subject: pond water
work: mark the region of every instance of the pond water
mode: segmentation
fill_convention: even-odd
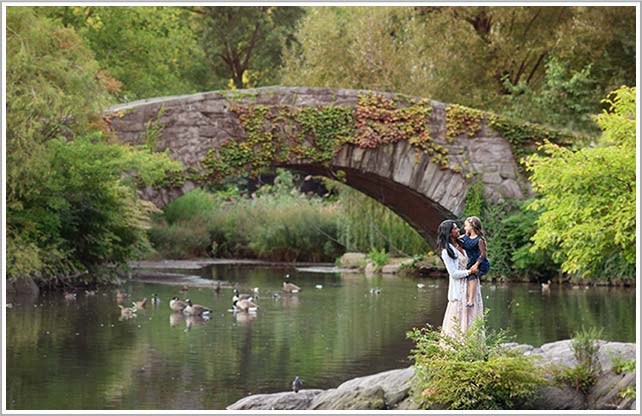
[[[319,273],[273,266],[239,265],[216,265],[187,273],[237,283],[242,292],[258,286],[260,310],[255,314],[230,312],[232,289],[222,289],[218,295],[210,288],[191,288],[185,294],[179,287],[152,283],[131,282],[123,287],[133,300],[157,293],[162,300],[159,306],[149,304],[132,319],[121,320],[115,290],[104,290],[91,297],[81,292],[76,300],[66,301],[60,293],[42,294],[36,299],[17,299],[7,312],[6,351],[7,380],[6,395],[8,409],[137,409],[221,409],[246,395],[289,390],[296,374],[304,381],[304,388],[330,388],[352,378],[410,365],[408,357],[412,345],[404,336],[411,328],[428,324],[440,326],[446,306],[447,279],[416,279],[381,276],[367,278],[362,274]],[[603,328],[603,340],[635,342],[635,289],[596,287],[585,289],[554,287],[545,296],[535,284],[496,285],[483,283],[482,290],[491,328],[509,328],[517,342],[535,345],[567,338],[584,326]],[[190,319],[171,313],[167,303],[172,296],[188,297],[215,310],[210,321]],[[279,292],[286,272],[303,289],[301,293],[273,298],[273,292]],[[380,294],[369,292],[373,288],[382,289]]]

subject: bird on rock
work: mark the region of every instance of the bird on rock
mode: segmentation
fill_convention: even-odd
[[[296,393],[303,388],[303,383],[299,376],[296,376],[292,383],[292,387],[294,392]]]

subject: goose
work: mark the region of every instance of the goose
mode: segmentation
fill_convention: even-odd
[[[315,285],[315,288],[320,289],[324,288],[323,287],[323,285],[319,284]]]
[[[217,295],[220,294],[221,286],[220,280],[219,282],[218,280],[214,290],[217,294]]]
[[[156,293],[153,293],[151,297],[152,304],[156,305],[160,304],[160,299]]]
[[[234,291],[234,295],[232,299],[233,301],[238,300],[249,300],[251,301],[255,298],[251,295],[247,294],[240,294],[238,290],[238,289],[235,288]]]
[[[65,292],[64,295],[65,300],[69,301],[76,300],[77,294],[72,292]]]
[[[187,285],[183,285],[181,289],[179,290],[182,292],[186,292],[190,289],[189,288]]]
[[[185,308],[187,305],[186,303],[182,301],[176,296],[175,296],[169,301],[169,306],[172,311],[178,312],[182,312]]]
[[[87,296],[95,296],[97,292],[96,290],[85,290],[86,297]]]
[[[294,284],[284,281],[283,284],[283,291],[289,293],[298,293],[301,289],[301,288]]]
[[[371,288],[370,291],[371,294],[381,294],[382,290],[379,288]]]
[[[248,311],[254,311],[258,309],[258,305],[254,304],[251,300],[247,299],[242,299],[238,300],[233,301],[233,307],[235,310]]]
[[[147,302],[147,298],[146,297],[139,301],[133,301],[132,303],[135,308],[136,306],[136,309],[144,309]]]
[[[541,287],[543,290],[547,290],[550,289],[551,280],[546,281],[548,282],[543,282],[541,283]]]
[[[212,310],[201,305],[195,304],[194,305],[190,299],[186,299],[187,306],[183,309],[183,313],[187,315],[196,316],[209,315],[211,311]]]
[[[417,288],[421,289],[425,287],[425,284],[421,283],[418,283],[417,286]]]
[[[299,376],[296,376],[292,383],[292,387],[294,392],[296,393],[303,388],[303,383]]]

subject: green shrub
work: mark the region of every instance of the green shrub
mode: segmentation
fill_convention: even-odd
[[[211,248],[212,242],[206,227],[196,227],[194,222],[187,224],[180,222],[164,227],[154,227],[149,232],[149,237],[153,244],[155,249],[164,257],[174,259],[184,259],[208,256],[208,249]]]
[[[379,249],[373,248],[372,248],[368,254],[368,258],[375,263],[375,265],[379,268],[380,268],[386,264],[387,264],[388,260],[388,256],[385,250],[386,249],[377,250]]]
[[[636,367],[636,359],[627,360],[623,360],[621,356],[618,355],[612,358],[612,370],[617,374],[627,373],[635,371]]]
[[[515,409],[523,407],[528,401],[534,397],[539,386],[545,383],[541,370],[535,366],[533,358],[505,348],[500,345],[509,339],[505,332],[485,331],[485,318],[478,318],[467,332],[451,337],[434,330],[429,326],[411,331],[407,335],[417,344],[410,357],[415,361],[416,379],[414,389],[416,401],[425,409]]]
[[[464,217],[475,216],[482,218],[486,205],[484,195],[484,183],[480,180],[475,180],[468,188],[465,200],[465,206],[463,214]]]
[[[598,352],[600,348],[599,339],[602,335],[603,330],[594,328],[587,329],[582,329],[577,333],[576,333],[571,342],[571,347],[578,364],[585,367],[592,372],[597,372],[601,371]]]
[[[636,387],[634,386],[629,386],[620,391],[618,395],[618,396],[622,398],[629,399],[635,399],[636,397]]]
[[[343,248],[337,241],[337,212],[336,203],[329,203],[319,198],[305,196],[293,190],[293,174],[279,169],[274,186],[264,185],[253,196],[241,195],[237,187],[233,186],[211,193],[201,190],[195,190],[168,204],[164,211],[164,218],[159,218],[150,234],[150,239],[161,256],[175,258],[211,255],[218,257],[259,258],[280,261],[332,261],[343,252]]]
[[[512,277],[521,274],[538,277],[547,277],[558,273],[559,267],[552,259],[551,250],[543,250],[531,251],[533,245],[531,238],[537,230],[536,222],[540,215],[540,211],[526,210],[525,208],[532,200],[525,201],[509,201],[499,204],[490,204],[486,206],[481,218],[488,241],[488,256],[492,263],[491,275],[508,277]]]
[[[554,369],[554,378],[559,382],[565,383],[579,391],[586,394],[595,383],[601,369],[598,355],[600,347],[599,342],[599,338],[603,331],[592,328],[588,330],[583,329],[575,335],[571,341],[571,346],[578,365],[574,367],[559,369]]]

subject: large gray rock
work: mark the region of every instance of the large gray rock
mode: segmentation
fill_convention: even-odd
[[[286,392],[270,394],[260,394],[248,396],[238,401],[227,407],[228,410],[297,410],[308,409],[315,397],[325,391],[318,389],[309,389],[305,390],[301,390],[297,393],[291,392]]]
[[[386,409],[385,396],[384,390],[379,386],[373,386],[371,387],[357,387],[353,389],[331,389],[322,393],[315,398],[309,408],[312,410],[381,410]]]
[[[401,267],[401,264],[387,264],[382,267],[381,272],[383,274],[397,274]]]
[[[539,389],[534,398],[528,405],[528,409],[549,410],[580,410],[587,409],[587,402],[583,394],[570,386],[550,384]]]
[[[624,409],[629,409],[635,402],[634,398],[627,399],[620,397],[620,393],[629,386],[636,386],[636,372],[634,372],[616,374],[612,369],[607,372],[602,374],[598,379],[587,395],[588,408],[601,410]]]
[[[360,268],[364,266],[366,261],[366,254],[362,253],[346,253],[339,259],[340,266],[348,268]]]
[[[359,388],[380,387],[383,389],[385,402],[388,407],[395,405],[407,396],[411,386],[411,382],[415,372],[414,367],[407,367],[409,368],[392,370],[368,376],[353,379],[345,382],[336,389],[341,390],[351,390]]]
[[[249,396],[227,407],[231,410],[296,410],[312,409],[317,410],[339,409],[344,410],[375,410],[379,409],[416,410],[420,407],[409,395],[414,375],[414,367],[392,370],[346,381],[335,389],[325,390],[304,390],[297,393],[281,393]],[[636,344],[600,341],[599,359],[603,370],[596,383],[586,396],[572,387],[553,381],[552,372],[546,373],[549,383],[538,390],[535,398],[526,405],[526,409],[550,410],[617,409],[635,409],[635,400],[620,398],[619,393],[627,387],[636,385],[636,372],[616,374],[612,370],[614,357],[624,360],[635,359]],[[537,365],[545,369],[553,367],[574,367],[576,363],[569,339],[542,345],[539,349],[529,345],[512,343],[504,344],[504,348],[516,350],[523,354],[536,357]]]
[[[539,396],[533,405],[537,409],[558,410],[581,409],[595,409],[600,410],[629,408],[634,401],[621,399],[618,394],[628,386],[635,386],[635,373],[617,375],[612,370],[615,357],[624,360],[636,359],[636,345],[632,343],[610,342],[599,340],[600,348],[598,354],[601,368],[601,372],[595,384],[586,396],[570,387],[555,383],[551,380],[552,384],[541,389]],[[571,344],[571,340],[563,340],[542,345],[539,349],[534,349],[531,353],[535,352],[538,359],[538,365],[544,368],[576,367],[577,363]],[[548,379],[552,378],[549,373]]]

